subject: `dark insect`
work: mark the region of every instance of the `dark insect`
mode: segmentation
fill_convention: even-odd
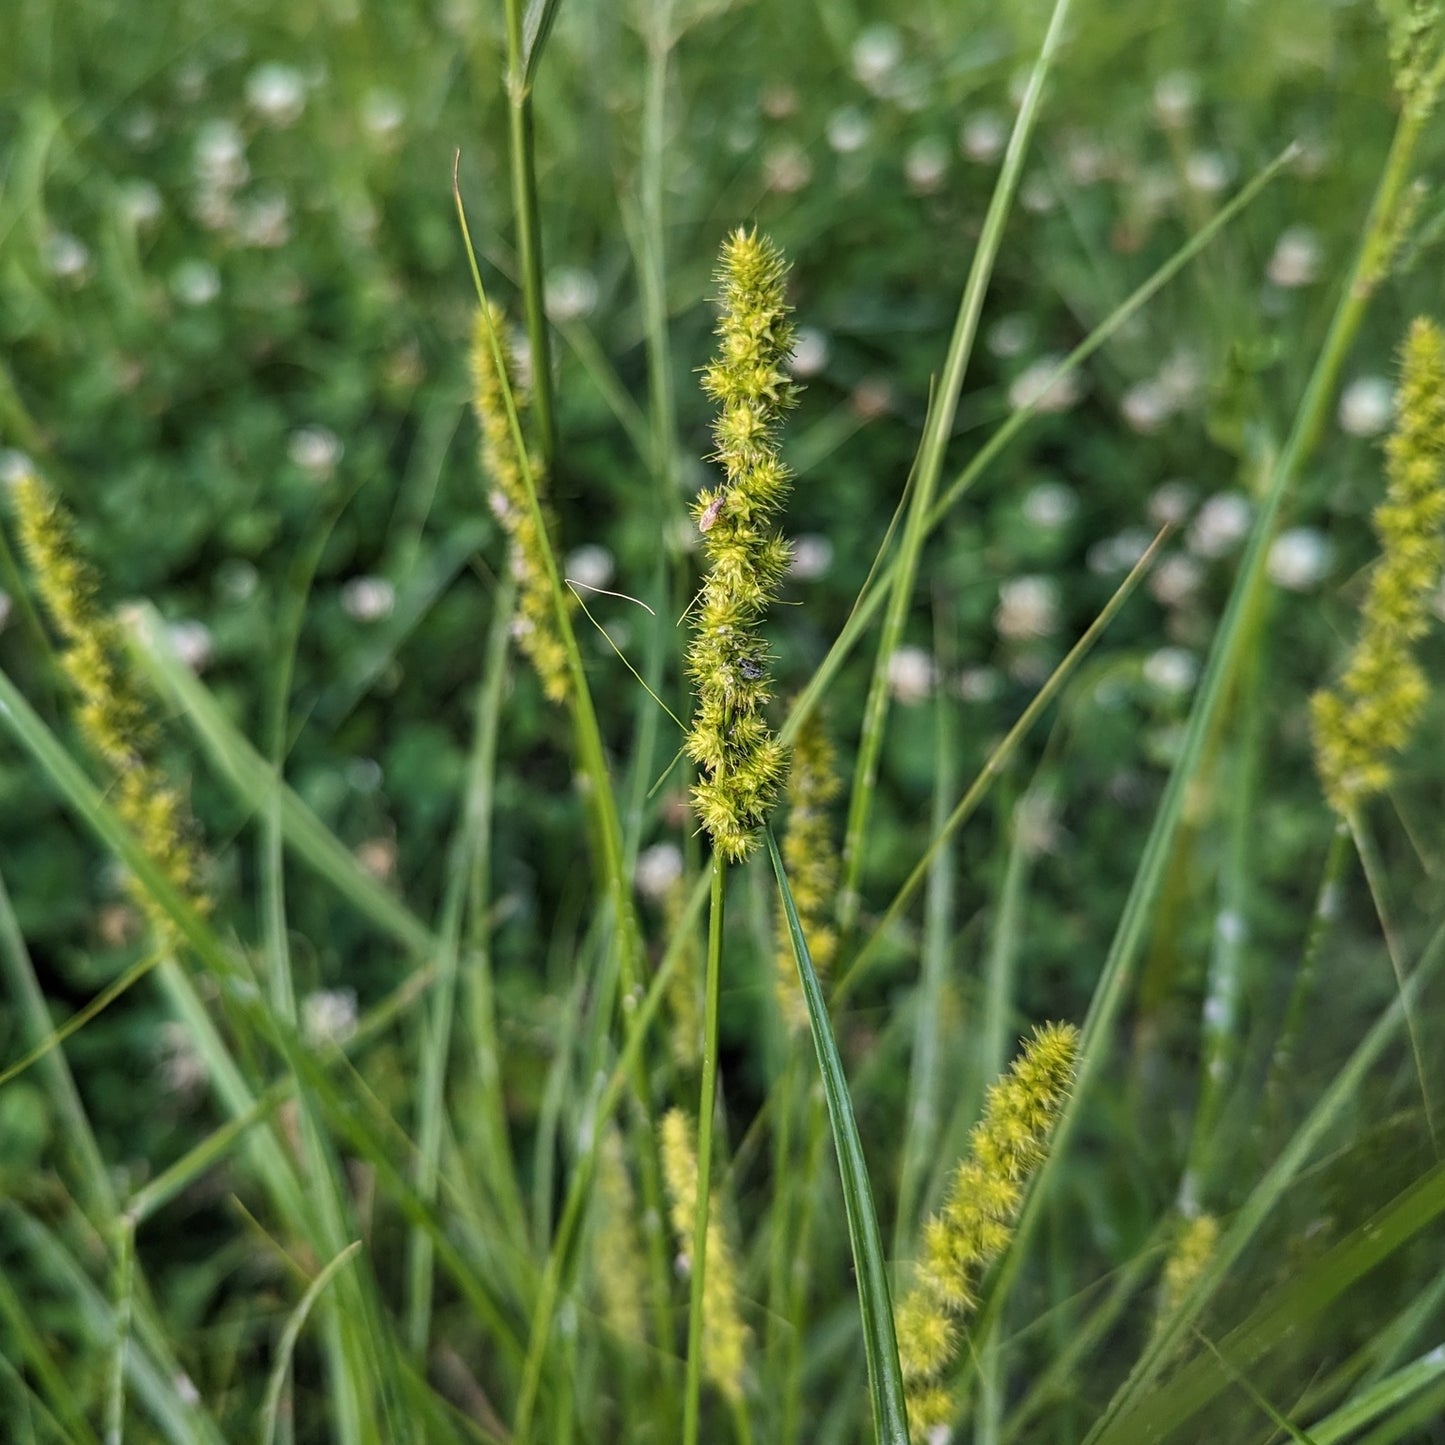
[[[738,669],[744,678],[750,681],[757,681],[763,678],[765,670],[762,664],[752,658],[741,658],[738,663]]]

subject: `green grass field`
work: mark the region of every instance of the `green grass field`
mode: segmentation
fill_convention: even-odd
[[[746,5],[737,0],[450,0],[382,7],[352,0],[10,0],[0,41],[0,1443],[851,1442],[1106,1445],[1167,1441],[1445,1442],[1445,905],[1445,706],[1432,684],[1445,662],[1445,353],[1442,285],[1445,11],[1419,0]],[[776,246],[785,281],[735,238]]]

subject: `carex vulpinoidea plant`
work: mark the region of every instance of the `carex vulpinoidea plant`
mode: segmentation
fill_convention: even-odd
[[[1317,767],[1330,805],[1346,817],[1365,799],[1389,786],[1392,759],[1410,739],[1430,693],[1428,680],[1414,653],[1430,623],[1432,603],[1445,568],[1445,334],[1435,322],[1421,317],[1412,324],[1402,350],[1395,426],[1386,446],[1387,493],[1373,515],[1381,550],[1362,606],[1360,634],[1339,683],[1316,694],[1312,702]]]

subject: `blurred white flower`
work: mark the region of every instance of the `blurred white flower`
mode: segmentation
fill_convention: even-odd
[[[570,580],[590,588],[602,589],[608,587],[614,577],[615,565],[613,555],[607,548],[596,544],[585,544],[576,548],[567,555],[564,564],[564,575]]]
[[[1105,177],[1111,168],[1109,155],[1099,143],[1090,137],[1076,134],[1069,141],[1064,152],[1064,165],[1070,180],[1075,185],[1081,187],[1093,184]]]
[[[124,183],[119,196],[119,211],[129,224],[138,227],[148,226],[158,220],[163,210],[163,199],[157,186],[147,179],[133,179]]]
[[[248,104],[264,119],[271,124],[280,127],[290,126],[301,116],[305,106],[305,90],[302,74],[292,67],[277,62],[260,65],[246,81],[246,96]]]
[[[7,448],[0,451],[0,481],[7,485],[11,485],[34,472],[34,463],[27,454],[17,449]]]
[[[1280,533],[1271,544],[1267,560],[1268,575],[1278,585],[1291,591],[1309,591],[1318,586],[1329,574],[1333,559],[1333,549],[1328,539],[1317,528],[1295,527]]]
[[[200,259],[191,259],[178,263],[172,275],[171,288],[177,299],[186,305],[193,306],[207,305],[217,299],[222,288],[219,274],[214,266]]]
[[[1394,392],[1390,382],[1384,377],[1371,375],[1356,378],[1345,387],[1340,398],[1338,417],[1341,428],[1349,434],[1362,437],[1371,437],[1383,433],[1389,426],[1393,410]]]
[[[1148,531],[1138,528],[1130,528],[1112,537],[1102,539],[1091,546],[1086,556],[1086,564],[1091,572],[1104,576],[1115,575],[1129,571],[1142,557],[1153,539]]]
[[[1129,427],[1136,432],[1147,435],[1159,430],[1174,412],[1173,401],[1167,390],[1158,380],[1151,379],[1136,383],[1125,392],[1120,404],[1121,413]]]
[[[238,128],[230,121],[214,120],[202,127],[196,142],[196,166],[197,178],[204,188],[234,190],[249,178],[249,168],[245,154],[244,142]]]
[[[399,130],[406,118],[406,107],[401,97],[391,90],[377,88],[368,92],[362,103],[362,122],[367,131],[374,137],[381,140],[389,139]]]
[[[214,658],[214,639],[209,628],[198,620],[182,620],[167,625],[166,632],[170,646],[180,661],[190,670],[198,673],[204,670]]]
[[[959,676],[957,685],[958,695],[965,701],[983,703],[991,701],[998,696],[1002,686],[1002,679],[996,670],[985,666],[977,666],[963,669]]]
[[[246,559],[233,558],[225,561],[218,567],[214,578],[216,590],[221,597],[233,603],[245,602],[254,594],[259,582],[258,569]]]
[[[582,319],[594,313],[598,298],[598,286],[595,277],[587,270],[576,267],[558,267],[549,272],[545,285],[545,308],[549,319],[558,324]]]
[[[902,44],[900,35],[894,27],[884,22],[867,27],[858,37],[852,46],[851,57],[853,71],[858,80],[870,89],[875,89],[898,65],[902,56]]]
[[[355,848],[354,855],[363,871],[379,882],[386,883],[395,875],[398,854],[395,840],[388,836],[378,836],[364,841]]]
[[[1194,489],[1186,482],[1176,479],[1161,484],[1151,496],[1148,505],[1149,520],[1156,526],[1181,525],[1186,520],[1193,505],[1195,496]]]
[[[1192,152],[1186,159],[1184,170],[1186,184],[1192,189],[1204,195],[1215,195],[1225,190],[1231,180],[1232,170],[1226,158],[1217,151]]]
[[[321,425],[312,425],[297,429],[291,434],[288,444],[288,455],[293,463],[317,479],[322,479],[331,475],[339,463],[344,451],[343,443],[331,429]]]
[[[1001,156],[1008,137],[1008,126],[1004,118],[995,112],[985,111],[974,114],[965,119],[960,134],[960,150],[967,159],[978,164],[990,164]]]
[[[1034,174],[1025,179],[1019,191],[1019,201],[1022,207],[1031,214],[1044,215],[1054,210],[1057,200],[1052,185],[1046,177],[1040,174]]]
[[[277,192],[252,198],[240,208],[237,218],[237,234],[242,244],[262,249],[276,249],[285,245],[290,238],[290,209],[286,198]]]
[[[1188,121],[1198,101],[1199,85],[1196,76],[1186,72],[1173,72],[1161,78],[1155,85],[1153,96],[1153,108],[1156,120],[1164,129],[1174,129],[1182,126]]]
[[[887,661],[887,684],[894,698],[904,705],[915,705],[929,698],[936,680],[936,666],[932,657],[924,650],[915,646],[905,645],[894,651]]]
[[[797,113],[799,106],[798,93],[794,87],[785,83],[772,83],[765,88],[761,100],[762,112],[771,119],[780,120],[786,119]]]
[[[1279,238],[1266,268],[1267,279],[1274,285],[1283,289],[1289,289],[1307,286],[1319,278],[1323,258],[1322,246],[1316,231],[1306,226],[1289,227]]]
[[[1022,510],[1026,519],[1036,527],[1050,529],[1061,527],[1069,522],[1077,513],[1079,505],[1077,494],[1070,486],[1055,482],[1046,482],[1035,485],[1025,496]]]
[[[161,1023],[159,1031],[159,1070],[164,1086],[175,1094],[186,1096],[198,1093],[208,1079],[206,1066],[187,1025],[178,1020],[166,1020]]]
[[[374,576],[360,576],[347,580],[341,591],[341,604],[344,611],[356,621],[369,623],[384,619],[392,613],[395,603],[395,587],[388,579]]]
[[[1181,349],[1174,352],[1160,369],[1156,379],[1158,384],[1168,401],[1172,411],[1182,410],[1197,401],[1202,391],[1204,380],[1202,368],[1197,356],[1189,350]]]
[[[1021,313],[1015,313],[1001,318],[989,328],[986,338],[986,344],[993,355],[1000,358],[1009,358],[1022,354],[1032,338],[1033,329],[1029,319]]]
[[[306,1042],[314,1047],[327,1044],[343,1044],[355,1034],[358,1020],[358,1005],[356,991],[350,988],[318,990],[306,996],[302,1002],[302,1032]]]
[[[914,142],[907,150],[904,161],[904,173],[909,186],[916,192],[923,194],[935,192],[941,187],[947,173],[949,158],[949,148],[944,141],[936,137],[924,137]]]
[[[682,877],[684,862],[680,849],[672,843],[662,842],[643,850],[637,858],[634,882],[640,895],[654,902],[660,902]]]
[[[831,348],[829,339],[826,333],[815,327],[803,326],[797,331],[788,368],[792,375],[801,379],[806,379],[821,373],[829,360]]]
[[[833,544],[824,534],[804,534],[797,537],[794,541],[789,570],[789,574],[801,580],[814,580],[827,574],[833,559]]]
[[[1253,510],[1250,501],[1241,492],[1217,493],[1206,500],[1200,508],[1189,531],[1188,546],[1196,555],[1207,558],[1219,558],[1233,550],[1249,532]]]
[[[826,124],[826,134],[829,146],[839,154],[850,154],[862,148],[871,136],[871,123],[860,109],[854,106],[846,106],[835,111],[830,115]]]
[[[1024,641],[1048,636],[1057,630],[1059,623],[1059,593],[1057,583],[1050,578],[1030,575],[1007,580],[999,585],[999,604],[994,615],[994,624],[1001,636],[1012,641]]]
[[[47,237],[44,249],[44,260],[47,270],[59,279],[74,281],[82,279],[90,268],[90,250],[82,240],[69,232],[55,232]]]
[[[865,421],[875,420],[888,412],[892,404],[893,398],[891,385],[886,378],[879,376],[869,376],[859,381],[850,395],[849,402],[855,414]]]
[[[764,183],[768,190],[782,194],[792,194],[804,189],[812,177],[812,164],[803,148],[794,140],[783,140],[768,149],[763,161]]]
[[[1064,359],[1060,354],[1048,354],[1032,362],[1011,384],[1008,395],[1010,406],[1017,411],[1032,406],[1040,413],[1059,413],[1067,410],[1077,403],[1081,394],[1081,387],[1077,370],[1054,376]]]
[[[1203,567],[1196,559],[1185,554],[1172,554],[1163,559],[1152,571],[1147,584],[1151,594],[1162,606],[1175,607],[1186,605],[1196,597],[1204,579]]]
[[[1145,660],[1142,671],[1145,681],[1160,692],[1173,696],[1184,695],[1195,685],[1200,669],[1199,660],[1193,652],[1177,647],[1164,647],[1155,651]]]

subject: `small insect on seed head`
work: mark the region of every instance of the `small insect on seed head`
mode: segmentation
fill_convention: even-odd
[[[738,661],[738,669],[744,678],[750,681],[757,681],[762,679],[765,673],[765,669],[761,663],[752,658],[744,657]]]
[[[710,530],[717,520],[725,503],[725,494],[719,494],[709,504],[699,519],[698,524],[699,532],[705,534]]]

